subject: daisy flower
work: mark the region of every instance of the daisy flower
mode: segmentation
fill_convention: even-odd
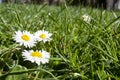
[[[52,39],[50,37],[53,35],[47,31],[41,30],[38,31],[34,34],[37,41],[43,41],[45,44],[46,41],[50,41]]]
[[[31,32],[26,31],[20,32],[22,31],[16,31],[13,37],[16,42],[20,43],[20,45],[24,45],[26,47],[31,47],[35,46],[35,42],[36,44],[34,36],[31,34],[29,33]]]
[[[25,60],[31,61],[33,63],[38,63],[36,64],[40,65],[40,63],[44,64],[49,62],[50,54],[47,52],[43,50],[42,51],[38,51],[28,50],[30,51],[24,50],[24,52],[22,52],[22,56],[23,56]]]
[[[82,17],[82,19],[86,22],[90,22],[91,21],[91,17],[88,15],[84,14]]]
[[[76,77],[81,75],[79,73],[76,73],[72,74]]]

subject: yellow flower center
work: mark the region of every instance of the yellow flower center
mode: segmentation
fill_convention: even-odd
[[[87,16],[83,16],[83,19],[87,19]]]
[[[45,39],[46,37],[46,35],[44,34],[42,34],[38,37]]]
[[[21,38],[26,41],[29,41],[30,39],[30,37],[29,36],[24,34],[24,36],[23,34]]]
[[[37,52],[33,52],[32,51],[31,56],[36,57],[42,58],[42,53],[35,51]]]

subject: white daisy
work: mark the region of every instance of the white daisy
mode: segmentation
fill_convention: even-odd
[[[72,74],[76,77],[81,75],[79,73],[76,73]]]
[[[49,62],[50,54],[47,52],[43,50],[42,51],[38,51],[28,50],[30,51],[24,50],[25,51],[21,53],[24,53],[22,55],[25,59],[26,60],[31,61],[33,64],[34,62],[37,63],[39,66],[41,62],[43,64],[44,64]]]
[[[31,34],[29,33],[31,32],[26,31],[20,32],[22,31],[16,31],[13,37],[16,42],[20,43],[20,45],[24,45],[26,47],[31,47],[35,46],[35,42],[36,44],[34,36]]]
[[[91,21],[91,17],[88,15],[84,14],[82,17],[82,19],[86,22],[90,22]]]
[[[43,41],[45,44],[46,41],[50,41],[52,39],[50,37],[53,35],[47,31],[41,30],[38,31],[34,34],[36,38],[36,40],[41,41]]]

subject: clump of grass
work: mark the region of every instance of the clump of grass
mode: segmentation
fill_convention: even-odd
[[[86,80],[90,79],[99,80],[112,79],[119,80],[120,74],[120,69],[119,71],[120,65],[120,59],[119,55],[120,49],[120,42],[119,35],[120,31],[119,12],[110,11],[94,9],[90,8],[77,7],[59,6],[59,7],[43,5],[19,5],[13,4],[15,5],[7,4],[1,4],[0,7],[0,45],[0,65],[1,63],[0,70],[0,79],[4,79],[11,80],[14,76],[14,80],[21,79],[26,79],[24,80],[31,79],[29,80],[43,79],[47,80],[52,79],[52,80],[56,79],[65,80],[69,79],[72,80],[80,80],[78,79]],[[34,32],[38,30],[43,30],[43,29],[47,30],[53,33],[52,38],[53,40],[44,44],[43,43],[39,43],[36,48],[42,48],[45,50],[49,51],[51,55],[50,62],[47,64],[38,66],[27,61],[24,61],[21,55],[22,48],[17,44],[15,42],[12,37],[13,37],[14,32],[18,30],[27,30],[33,33]],[[87,14],[92,17],[91,18],[91,22],[88,23],[82,20],[81,16],[85,14]],[[21,78],[18,76],[22,76]]]

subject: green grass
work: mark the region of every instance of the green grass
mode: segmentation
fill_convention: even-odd
[[[120,12],[109,11],[98,9],[94,9],[87,7],[86,8],[82,7],[74,7],[62,6],[58,7],[54,6],[38,5],[23,5],[17,4],[19,5],[13,4],[15,5],[9,4],[0,4],[0,80],[5,80],[3,79],[10,80],[57,80],[55,79],[62,80],[120,80],[120,25]],[[50,60],[48,64],[38,66],[34,64],[27,61],[24,61],[21,55],[22,53],[23,48],[18,45],[13,39],[14,32],[18,30],[22,31],[27,30],[33,33],[38,30],[42,30],[42,29],[46,30],[52,33],[52,41],[44,44],[42,43],[38,43],[36,47],[33,48],[36,49],[43,49],[49,52],[50,52],[51,56]],[[91,16],[92,18],[91,22],[89,23],[84,22],[81,18],[82,14],[87,14]],[[74,73],[79,73],[79,75],[74,77]],[[52,15],[47,15],[50,13]]]

